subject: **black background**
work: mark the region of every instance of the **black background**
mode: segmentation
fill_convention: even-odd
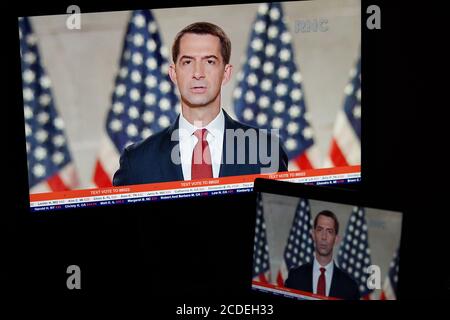
[[[274,303],[277,319],[300,310],[316,312],[315,305],[252,293],[250,287],[255,195],[251,194],[168,201],[153,203],[39,213],[30,213],[27,208],[28,200],[27,170],[23,121],[17,17],[26,15],[63,14],[70,3],[62,1],[57,3],[41,2],[17,8],[4,8],[2,35],[4,62],[3,122],[2,178],[4,183],[1,214],[2,282],[1,290],[23,301],[49,297],[70,302],[112,297],[124,300],[128,298],[144,298],[149,311],[158,310],[165,318],[175,315],[175,307],[184,303],[206,304],[235,303]],[[362,151],[363,179],[355,196],[399,204],[404,210],[401,256],[401,300],[448,298],[449,276],[448,257],[448,213],[444,210],[446,183],[444,175],[448,166],[443,155],[447,146],[444,119],[441,115],[449,103],[441,98],[445,92],[444,61],[444,49],[437,49],[447,39],[438,33],[445,31],[445,11],[428,3],[417,6],[410,2],[362,1],[362,69],[363,139]],[[139,9],[143,7],[156,7],[155,3],[137,2],[117,3],[106,1],[84,2],[75,3],[85,12]],[[82,290],[66,289],[66,267],[72,264],[79,265],[82,271]],[[368,15],[365,11],[369,4],[378,4],[381,9],[381,30],[368,30],[365,26]],[[325,316],[337,311],[348,312],[348,302],[320,308]],[[402,304],[383,304],[383,308],[352,303],[352,307],[368,308],[380,314]],[[237,3],[228,1],[190,1],[189,5]],[[165,2],[165,6],[185,6],[189,3]]]

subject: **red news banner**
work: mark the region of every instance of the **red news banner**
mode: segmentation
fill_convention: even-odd
[[[134,201],[130,200],[134,198],[138,201],[148,201],[169,198],[176,198],[178,195],[195,193],[200,196],[202,192],[209,193],[217,191],[218,194],[222,193],[227,193],[226,190],[232,190],[249,188],[253,188],[253,183],[256,178],[263,178],[293,182],[302,183],[311,183],[318,184],[329,181],[355,182],[359,181],[361,169],[359,165],[343,167],[316,169],[297,171],[268,174],[258,174],[185,181],[167,182],[135,185],[120,187],[101,188],[30,194],[30,208],[45,206],[66,205],[80,203],[94,202],[98,203],[100,201],[118,203],[125,199],[129,203]],[[100,203],[103,204],[113,204],[111,203]]]
[[[276,285],[257,281],[253,280],[252,283],[252,288],[259,291],[264,292],[270,293],[276,295],[280,295],[284,296],[298,299],[303,300],[341,300],[337,298],[324,296],[294,289],[283,287]]]

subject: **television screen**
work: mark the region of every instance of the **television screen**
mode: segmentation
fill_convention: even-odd
[[[399,279],[400,244],[402,227],[402,211],[382,208],[382,201],[376,206],[360,200],[348,190],[328,190],[315,189],[311,192],[299,190],[296,195],[286,194],[275,185],[265,185],[263,180],[261,185],[256,186],[258,193],[257,198],[253,261],[253,272],[252,289],[266,293],[302,300],[385,300],[398,299],[399,295],[398,287]],[[277,186],[287,190],[289,186]],[[334,197],[330,197],[330,192],[334,192]]]
[[[79,13],[75,5],[70,14],[18,17],[22,77],[25,145],[27,152],[30,211],[43,211],[250,192],[256,177],[311,184],[355,183],[361,181],[361,5],[359,0],[341,2],[322,0],[310,1],[148,9],[125,11]]]

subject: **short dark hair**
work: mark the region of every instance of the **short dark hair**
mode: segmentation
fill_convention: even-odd
[[[214,24],[207,22],[197,22],[187,26],[178,33],[175,38],[174,42],[172,46],[172,59],[175,64],[179,54],[180,44],[181,39],[185,33],[190,33],[203,35],[208,34],[218,37],[220,41],[221,45],[221,54],[225,64],[229,64],[231,53],[231,41],[222,29],[218,26]]]
[[[314,220],[314,230],[316,227],[319,216],[325,216],[330,218],[333,219],[336,233],[337,235],[339,231],[339,224],[338,220],[336,216],[332,211],[328,210],[323,210],[317,214]]]

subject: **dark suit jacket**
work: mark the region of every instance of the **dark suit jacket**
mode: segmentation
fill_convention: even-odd
[[[359,290],[356,282],[346,273],[340,269],[334,264],[332,279],[329,296],[332,297],[349,300],[360,300],[360,295]],[[313,293],[313,282],[312,278],[313,270],[313,266],[311,262],[310,264],[305,264],[299,267],[291,269],[285,282],[285,287]]]
[[[171,153],[175,150],[179,158],[178,134],[171,135],[179,127],[179,116],[172,125],[140,142],[129,146],[123,151],[120,160],[120,167],[114,175],[113,185],[116,186],[173,181],[184,181],[181,163],[176,164],[171,159]],[[262,173],[261,169],[268,166],[264,159],[262,162],[259,156],[255,164],[251,162],[249,156],[249,150],[254,147],[259,151],[260,143],[260,139],[267,139],[269,153],[274,139],[278,139],[279,146],[274,155],[270,155],[271,159],[278,160],[278,167],[272,172],[287,171],[288,158],[278,138],[268,134],[256,134],[258,143],[256,147],[253,142],[250,146],[249,139],[245,139],[245,150],[246,160],[244,164],[238,162],[237,150],[243,146],[234,142],[234,160],[233,164],[229,164],[225,163],[227,150],[226,145],[226,133],[224,133],[224,137],[222,157],[222,163],[220,167],[219,177],[232,176]],[[225,130],[230,129],[237,130],[258,129],[245,125],[234,120],[224,111],[225,121]],[[268,155],[266,151],[262,153]]]

